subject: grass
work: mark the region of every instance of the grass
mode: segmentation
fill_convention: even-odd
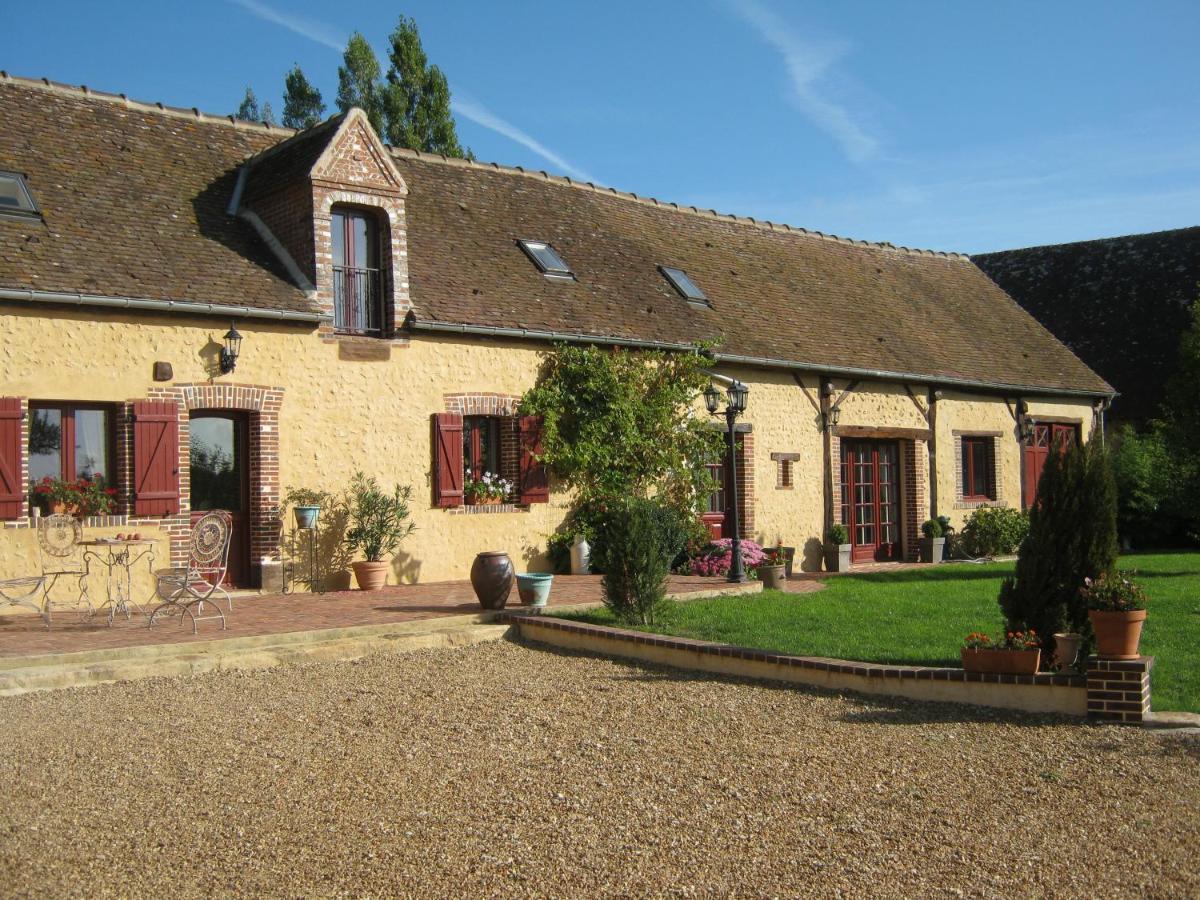
[[[998,632],[1001,618],[996,600],[1001,578],[1013,570],[1012,562],[986,565],[952,564],[935,568],[840,576],[827,579],[825,589],[813,594],[793,595],[771,590],[752,596],[733,596],[671,604],[661,622],[644,630],[800,655],[819,656],[872,662],[944,666],[958,665],[962,638],[971,631]],[[1200,644],[1200,552],[1133,554],[1120,559],[1121,568],[1136,569],[1150,599],[1149,614],[1143,634],[1142,653],[1158,657],[1152,679],[1154,709],[1200,711],[1200,663],[1196,651]],[[567,614],[570,618],[602,624],[615,624],[606,608]]]

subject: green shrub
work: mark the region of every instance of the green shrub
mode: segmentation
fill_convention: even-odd
[[[985,506],[975,510],[968,519],[960,535],[958,546],[965,555],[972,558],[987,557],[1010,554],[1017,551],[1028,535],[1030,526],[1028,514],[1016,509]]]
[[[663,527],[666,516],[661,505],[650,500],[633,499],[610,503],[598,534],[606,550],[606,568],[602,583],[604,604],[621,621],[633,624],[653,624],[666,601],[666,586],[671,560]]]
[[[944,531],[942,523],[939,519],[929,519],[922,524],[921,529],[924,537],[932,539],[940,538],[944,536]]]
[[[1089,653],[1093,637],[1081,588],[1089,578],[1094,580],[1113,572],[1117,555],[1116,522],[1116,490],[1107,453],[1098,440],[1049,454],[1030,515],[1030,532],[1020,549],[1015,576],[1004,579],[998,599],[1008,631],[1033,629],[1041,636],[1046,650],[1053,650],[1053,633],[1068,630],[1084,635],[1083,657]]]
[[[836,523],[831,525],[828,531],[828,538],[830,543],[836,545],[842,545],[849,542],[849,533],[845,525],[840,523]]]

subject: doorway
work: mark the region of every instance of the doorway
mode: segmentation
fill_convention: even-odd
[[[899,479],[899,448],[895,441],[871,440],[843,440],[842,445],[842,519],[850,533],[853,562],[898,560],[900,554]]]
[[[1056,446],[1061,453],[1078,441],[1078,428],[1075,424],[1039,423],[1033,425],[1031,441],[1023,446],[1023,506],[1026,510],[1032,507],[1036,498],[1038,485],[1049,454]]]
[[[192,411],[190,422],[190,462],[189,473],[191,521],[193,525],[209,510],[227,510],[232,519],[232,534],[228,567],[225,584],[235,587],[248,586],[250,582],[249,521],[249,461],[247,452],[248,418],[245,413],[219,410]]]

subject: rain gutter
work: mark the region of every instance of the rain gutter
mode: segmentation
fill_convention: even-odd
[[[149,311],[218,316],[225,318],[241,318],[302,323],[315,325],[329,318],[320,314],[285,310],[273,310],[254,307],[118,296],[106,296],[77,293],[0,288],[0,300]]]

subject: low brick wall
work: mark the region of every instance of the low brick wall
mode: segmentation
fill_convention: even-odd
[[[847,690],[927,701],[940,701],[1083,717],[1090,714],[1089,679],[1081,675],[1040,674],[1029,676],[971,673],[954,668],[887,665],[798,656],[588,624],[549,617],[511,613],[500,618],[516,627],[522,639],[564,648],[635,659],[685,669],[811,685],[836,690]],[[1120,674],[1123,685],[1131,664],[1099,661],[1120,668],[1103,670]],[[1109,721],[1131,721],[1129,709],[1112,710]],[[1149,711],[1149,691],[1147,679],[1145,711]],[[1130,702],[1123,699],[1105,702]]]
[[[1088,659],[1087,672],[1087,716],[1096,721],[1143,723],[1151,712],[1150,672],[1154,664],[1154,657],[1144,657],[1134,660],[1106,660],[1093,656]]]

